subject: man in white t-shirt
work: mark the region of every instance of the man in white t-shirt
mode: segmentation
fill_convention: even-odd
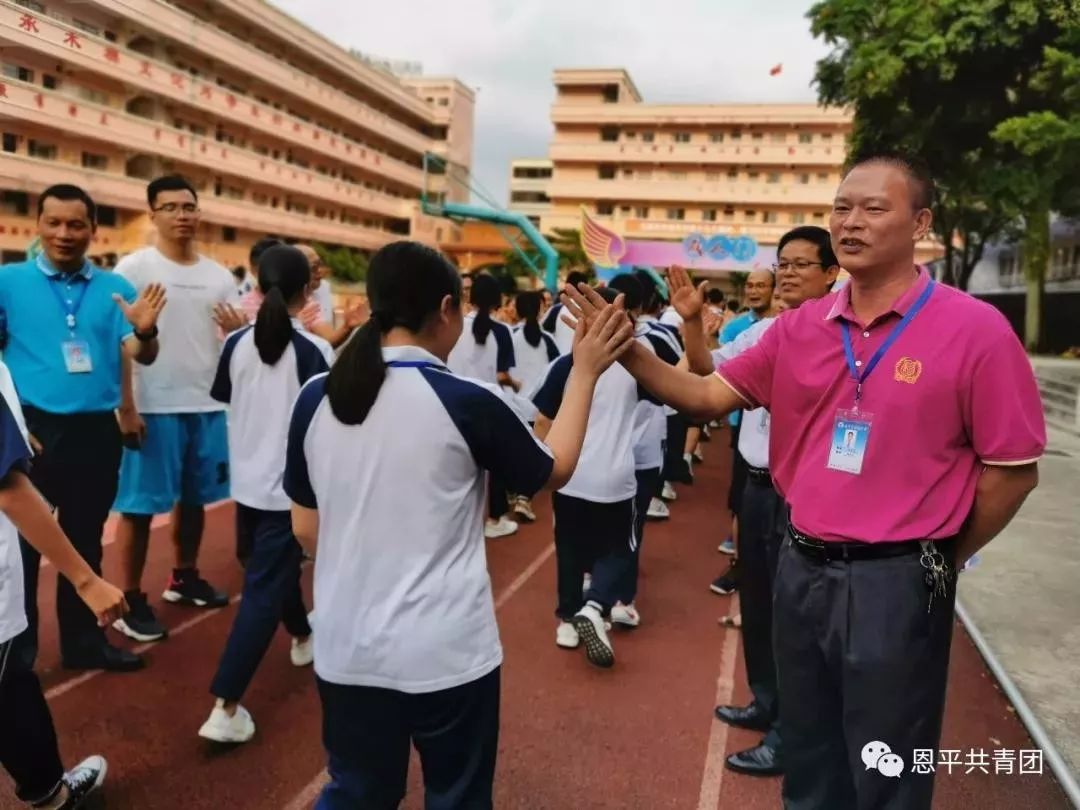
[[[162,597],[167,601],[209,608],[227,605],[228,598],[199,576],[196,562],[203,532],[205,505],[230,497],[226,406],[209,396],[221,349],[221,328],[231,326],[221,316],[235,296],[235,280],[225,267],[197,253],[195,241],[199,223],[198,197],[193,187],[181,176],[165,176],[152,181],[147,188],[150,214],[158,234],[157,244],[132,253],[120,262],[115,272],[141,290],[151,282],[165,285],[170,304],[158,323],[166,337],[154,366],[137,369],[134,376],[134,404],[145,423],[138,436],[126,436],[115,509],[123,515],[116,533],[121,555],[121,583],[132,611],[113,627],[139,642],[163,639],[167,633],[156,619],[140,587],[153,515],[171,512],[175,567]]]

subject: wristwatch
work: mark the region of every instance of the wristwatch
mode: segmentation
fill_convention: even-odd
[[[156,338],[160,332],[155,324],[150,332],[144,333],[135,330],[133,334],[136,339],[141,342],[148,342]]]

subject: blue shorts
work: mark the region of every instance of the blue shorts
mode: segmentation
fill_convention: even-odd
[[[140,515],[156,515],[170,512],[177,503],[194,506],[205,505],[229,498],[230,492],[227,417],[225,411],[200,413],[145,414],[146,436],[139,450],[124,449],[119,478],[118,494],[113,509],[120,513]]]

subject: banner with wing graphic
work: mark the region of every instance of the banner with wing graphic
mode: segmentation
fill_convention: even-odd
[[[584,252],[597,268],[636,267],[667,267],[678,265],[692,269],[716,271],[746,271],[769,267],[775,263],[775,247],[761,246],[749,235],[737,235],[690,233],[682,241],[638,240],[624,238],[589,217],[584,207],[582,213],[581,242]]]

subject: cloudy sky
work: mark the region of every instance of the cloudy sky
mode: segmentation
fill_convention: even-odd
[[[812,0],[460,0],[272,0],[275,4],[343,46],[386,58],[421,62],[428,75],[452,75],[477,90],[474,177],[502,204],[507,200],[508,163],[513,157],[546,156],[550,135],[549,108],[553,98],[552,71],[558,67],[626,67],[647,102],[812,101],[816,97],[810,84],[815,61],[826,53],[824,45],[811,37],[805,14]],[[783,73],[769,77],[769,67],[783,62]]]

